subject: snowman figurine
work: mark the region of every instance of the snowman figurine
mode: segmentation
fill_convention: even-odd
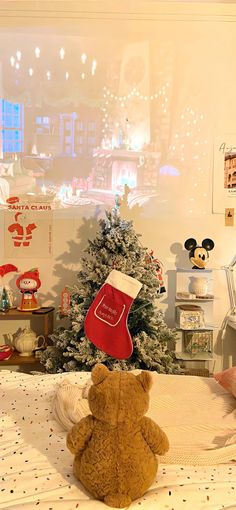
[[[16,281],[16,284],[19,289],[21,293],[21,303],[17,310],[24,311],[31,311],[39,309],[40,307],[37,300],[37,291],[41,285],[41,281],[40,281],[38,269],[32,269],[20,275]]]

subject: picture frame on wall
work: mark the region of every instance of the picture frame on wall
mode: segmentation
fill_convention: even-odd
[[[215,138],[214,145],[213,174],[213,202],[212,213],[225,213],[225,209],[232,209],[236,210],[236,133],[234,134],[223,135]]]

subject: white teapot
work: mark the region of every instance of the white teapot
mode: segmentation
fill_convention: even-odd
[[[33,353],[33,351],[44,346],[45,344],[45,337],[42,335],[37,336],[35,332],[28,327],[27,327],[21,331],[16,337],[14,340],[12,334],[11,336],[11,340],[13,345],[17,350],[19,352],[20,356],[31,356]],[[43,343],[39,347],[39,340],[43,338]]]

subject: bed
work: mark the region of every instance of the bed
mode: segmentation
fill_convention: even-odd
[[[168,434],[171,446],[169,453],[161,459],[156,480],[144,497],[132,503],[130,509],[165,510],[203,510],[236,509],[236,399],[219,385],[214,379],[193,376],[153,374],[154,384],[151,393],[149,413]],[[101,502],[93,500],[74,477],[72,471],[73,457],[65,445],[66,432],[62,425],[55,419],[52,403],[61,384],[84,385],[90,377],[90,373],[46,374],[26,374],[4,370],[0,374],[0,403],[1,408],[0,427],[0,509],[21,510],[19,509],[62,510],[104,510],[109,508]]]

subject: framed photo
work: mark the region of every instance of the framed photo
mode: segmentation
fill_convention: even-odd
[[[234,134],[224,135],[215,139],[214,146],[214,157],[213,180],[213,213],[225,213],[225,209],[236,209],[236,133]]]

